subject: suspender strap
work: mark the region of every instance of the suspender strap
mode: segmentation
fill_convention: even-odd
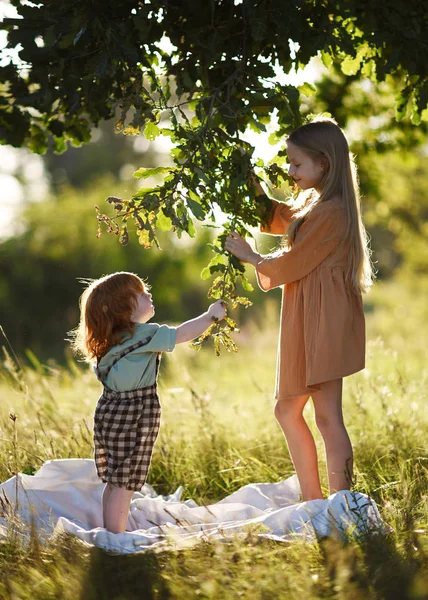
[[[118,355],[111,365],[108,368],[102,380],[103,383],[106,380],[111,370],[117,363],[120,360],[125,356],[129,354],[135,350],[142,347],[146,345],[150,342],[154,335],[152,335],[128,347]],[[96,369],[98,376],[100,375],[98,365]]]

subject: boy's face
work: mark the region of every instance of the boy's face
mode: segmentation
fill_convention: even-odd
[[[314,159],[297,146],[289,141],[287,144],[287,154],[290,165],[289,166],[288,172],[302,190],[313,188],[318,192],[320,192],[320,186],[324,173],[323,166],[320,160]]]
[[[152,296],[150,292],[147,291],[137,292],[136,299],[136,305],[131,315],[131,321],[135,323],[145,323],[155,314],[155,309],[152,300]]]

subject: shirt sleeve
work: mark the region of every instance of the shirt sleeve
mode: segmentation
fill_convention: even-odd
[[[260,226],[260,232],[276,235],[284,235],[288,227],[293,220],[294,215],[293,211],[289,205],[285,203],[272,200],[272,208],[266,224]]]
[[[256,267],[256,271],[259,284],[262,290],[267,291],[273,288],[299,280],[306,276],[325,260],[336,248],[342,238],[344,230],[343,209],[338,205],[329,209],[317,207],[312,211],[316,214],[310,214],[300,228],[295,243],[289,251],[282,252],[276,256],[264,258]]]
[[[147,345],[141,348],[141,351],[150,352],[171,352],[175,349],[176,341],[176,328],[165,325],[156,325],[156,331],[149,334],[154,336]]]

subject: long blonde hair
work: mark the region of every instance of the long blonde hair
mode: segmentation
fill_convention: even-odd
[[[73,350],[83,356],[87,362],[98,360],[113,346],[117,344],[122,340],[124,333],[129,333],[130,337],[134,333],[135,325],[131,320],[131,316],[136,306],[137,294],[146,291],[148,287],[136,274],[125,272],[117,272],[95,280],[86,280],[87,286],[80,298],[80,321],[78,327],[69,334]]]
[[[371,261],[368,236],[362,220],[360,196],[356,165],[353,157],[349,150],[347,141],[342,131],[334,119],[325,117],[317,117],[312,121],[293,131],[287,140],[296,146],[314,160],[323,160],[328,163],[321,184],[321,190],[319,195],[314,192],[304,198],[303,205],[295,212],[296,218],[289,227],[287,234],[287,240],[289,247],[293,245],[298,229],[309,213],[317,204],[334,198],[338,200],[344,209],[346,225],[342,241],[347,243],[349,260],[346,278],[355,293],[367,292],[373,283],[374,275],[373,265]]]

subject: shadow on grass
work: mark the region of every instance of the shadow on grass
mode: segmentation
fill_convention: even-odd
[[[110,554],[98,548],[89,547],[71,536],[64,535],[45,548],[35,544],[25,551],[19,544],[0,543],[0,599],[45,600],[178,600],[201,597],[210,600],[329,600],[428,600],[428,556],[425,536],[415,537],[414,531],[399,534],[367,536],[365,540],[344,542],[334,538],[325,538],[317,544],[304,543],[301,539],[285,545],[250,534],[245,538],[231,538],[227,542],[205,543],[180,551],[148,552],[124,555]]]
[[[95,547],[91,552],[87,573],[83,584],[80,600],[149,600],[153,599],[162,600],[171,598],[168,583],[161,575],[162,565],[158,554],[151,552],[127,555],[117,555],[109,554]]]
[[[335,539],[327,538],[321,540],[319,544],[323,558],[323,574],[324,582],[320,581],[321,586],[327,579],[331,590],[341,589],[346,591],[350,598],[373,598],[385,600],[428,600],[428,556],[421,543],[409,545],[404,543],[400,549],[394,534],[382,535],[370,535],[358,543],[342,543]]]

